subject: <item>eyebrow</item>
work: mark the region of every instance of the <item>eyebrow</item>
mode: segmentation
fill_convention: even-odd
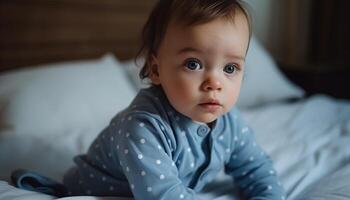
[[[245,61],[245,56],[229,55],[226,56],[229,58],[231,58],[243,61]]]
[[[184,48],[183,48],[177,52],[177,56],[178,55],[183,53],[192,52],[202,53],[202,51],[198,49],[190,47],[186,47]]]
[[[177,55],[189,52],[202,53],[204,53],[200,50],[192,47],[187,47],[180,49],[177,53]],[[240,60],[245,61],[245,56],[229,55],[226,56],[226,57]]]

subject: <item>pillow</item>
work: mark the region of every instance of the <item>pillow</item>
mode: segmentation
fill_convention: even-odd
[[[140,58],[135,61],[134,59],[125,61],[120,63],[123,65],[123,69],[125,69],[131,82],[133,83],[134,87],[138,90],[142,88],[148,87],[151,84],[146,80],[141,80],[139,76],[139,73],[145,61],[143,58]]]
[[[17,134],[30,134],[42,136],[49,134],[57,134],[67,132],[65,131],[80,128],[88,129],[91,127],[102,129],[116,113],[128,105],[136,93],[135,89],[127,78],[124,70],[116,59],[111,55],[107,55],[99,59],[92,60],[69,62],[39,66],[32,69],[4,74],[0,76],[0,111],[2,111],[2,125],[11,128]]]
[[[237,103],[237,107],[244,108],[251,107],[261,105],[266,103],[273,102],[285,99],[297,97],[302,97],[305,92],[299,87],[294,84],[285,77],[279,70],[276,64],[271,56],[264,47],[260,44],[258,40],[253,36],[251,40],[249,49],[247,54],[245,66],[245,76],[243,80],[240,96]]]
[[[119,62],[111,55],[106,55],[99,59],[51,64],[25,70],[12,72],[0,75],[0,180],[10,180],[10,172],[19,168],[28,169],[39,172],[49,177],[60,180],[67,169],[73,165],[73,156],[86,152],[91,142],[108,123],[115,114],[129,104],[135,95],[136,91]]]
[[[257,106],[267,103],[285,99],[297,97],[298,98],[303,96],[305,92],[286,78],[279,70],[270,54],[266,51],[256,38],[253,36],[251,40],[250,45],[246,59],[245,70],[245,76],[243,80],[240,97],[236,105],[240,108],[245,108]],[[140,68],[136,66],[133,60],[130,60],[122,63],[128,71],[130,77],[137,89],[144,87],[148,84],[139,80],[138,75]],[[142,59],[137,61],[138,66],[144,61]]]

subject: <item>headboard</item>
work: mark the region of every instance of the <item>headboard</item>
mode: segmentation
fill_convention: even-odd
[[[107,52],[112,52],[120,60],[130,59],[134,57],[138,49],[140,32],[155,1],[156,0],[97,0],[95,1],[85,0],[0,0],[0,71],[11,70],[46,63],[71,60],[94,58],[98,57]]]

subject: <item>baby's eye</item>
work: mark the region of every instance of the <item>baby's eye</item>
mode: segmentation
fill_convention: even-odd
[[[229,73],[227,74],[232,74],[233,73],[238,69],[237,65],[233,64],[229,64],[224,67],[224,72]]]
[[[185,66],[186,67],[191,70],[198,70],[202,68],[200,61],[196,59],[190,59],[186,61]]]

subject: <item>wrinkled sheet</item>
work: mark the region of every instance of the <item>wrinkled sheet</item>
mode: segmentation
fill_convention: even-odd
[[[343,100],[336,100],[324,95],[316,95],[297,103],[289,104],[275,104],[254,109],[244,112],[246,119],[252,126],[255,131],[257,140],[270,155],[274,161],[275,165],[287,192],[288,199],[292,199],[308,186],[318,181],[323,177],[331,175],[339,169],[350,165],[350,102]],[[350,185],[350,180],[348,175],[347,185]]]

